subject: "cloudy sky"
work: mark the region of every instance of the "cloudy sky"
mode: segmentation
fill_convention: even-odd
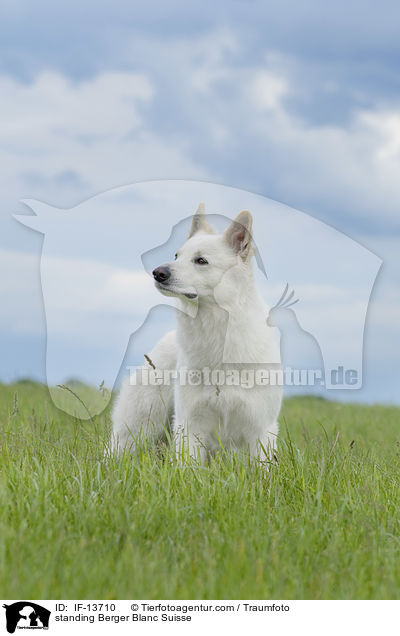
[[[120,0],[93,3],[5,0],[0,11],[0,261],[1,345],[0,378],[5,381],[28,376],[45,378],[45,322],[38,267],[43,236],[17,224],[11,213],[30,213],[20,199],[35,198],[58,207],[71,207],[102,191],[143,180],[160,179],[191,179],[229,185],[269,197],[304,211],[351,237],[380,257],[383,262],[372,296],[366,327],[364,388],[356,394],[358,400],[400,402],[397,367],[400,329],[399,281],[400,189],[400,5],[393,0],[378,4],[367,1],[323,3],[314,0],[244,1],[191,3],[151,1],[143,3]],[[90,375],[87,353],[82,364]],[[98,351],[91,352],[94,365]]]

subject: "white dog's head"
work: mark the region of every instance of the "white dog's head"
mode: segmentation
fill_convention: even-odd
[[[223,234],[217,234],[207,221],[203,202],[194,216],[190,233],[188,239],[175,255],[175,261],[159,266],[152,272],[157,289],[165,295],[176,296],[193,300],[204,298],[213,298],[214,290],[226,273],[234,267],[238,267],[242,270],[247,270],[252,254],[252,239],[251,235],[252,219],[250,212],[246,211],[241,212]]]

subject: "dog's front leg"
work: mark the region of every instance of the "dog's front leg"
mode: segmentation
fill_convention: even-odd
[[[175,415],[173,427],[177,460],[182,461],[188,456],[204,465],[207,456],[207,428],[206,424],[207,418],[207,413],[204,413],[204,409],[199,408],[196,399],[196,391],[191,387],[181,387],[177,386],[175,392]]]
[[[251,457],[258,462],[264,465],[268,473],[270,465],[276,461],[276,444],[278,425],[279,424],[275,423],[271,426],[272,432],[268,432],[257,430],[257,427],[248,435],[249,439],[248,449]]]
[[[189,456],[194,460],[201,464],[205,463],[207,456],[207,450],[204,442],[199,434],[191,430],[189,426],[176,422],[174,426],[176,450],[176,456],[178,461],[182,462]]]

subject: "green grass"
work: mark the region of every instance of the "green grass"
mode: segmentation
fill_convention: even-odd
[[[263,468],[244,457],[218,457],[207,467],[181,466],[168,454],[144,449],[136,462],[128,458],[102,462],[109,414],[83,423],[53,408],[46,387],[27,382],[11,386],[0,385],[0,597],[5,598],[120,598],[263,599],[398,598],[400,593],[400,409],[378,406],[344,405],[309,397],[287,399],[282,412],[278,459],[265,477]]]

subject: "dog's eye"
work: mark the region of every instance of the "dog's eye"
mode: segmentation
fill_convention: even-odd
[[[177,252],[174,256],[174,260],[177,260],[178,257]]]
[[[199,257],[195,259],[195,263],[201,265],[207,265],[208,263],[208,262],[205,258],[201,257]]]

